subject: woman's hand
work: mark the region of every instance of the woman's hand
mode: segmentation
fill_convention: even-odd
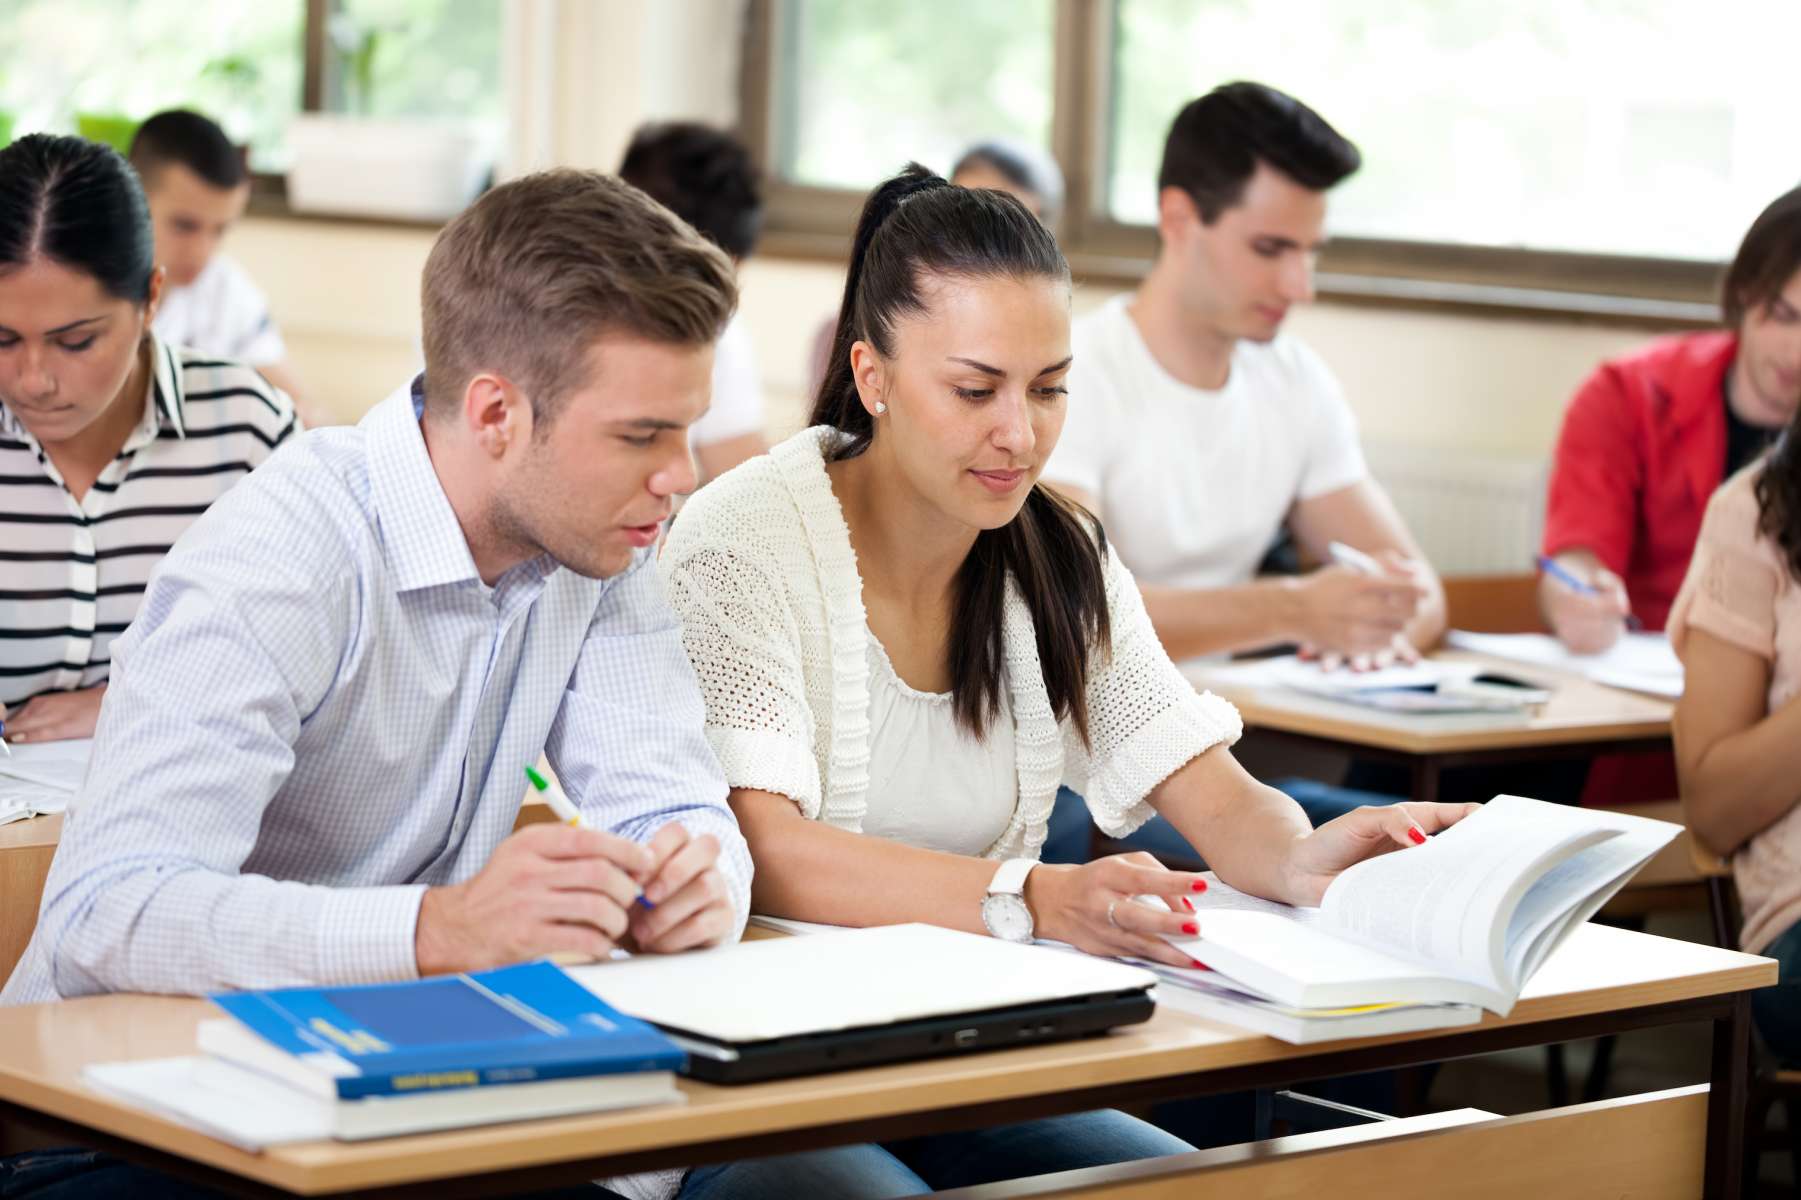
[[[1068,942],[1081,950],[1098,955],[1139,957],[1186,968],[1197,965],[1194,960],[1165,941],[1165,936],[1193,936],[1199,931],[1190,897],[1206,890],[1205,880],[1199,874],[1169,871],[1148,853],[1138,852],[1102,858],[1080,866],[1039,865],[1028,877],[1024,893],[1038,936]],[[1169,906],[1169,912],[1134,899],[1139,896],[1160,896]]]
[[[86,689],[40,694],[15,710],[0,709],[0,720],[4,720],[6,741],[18,743],[32,743],[89,738],[93,736],[107,684],[103,683]]]
[[[1330,883],[1346,868],[1375,855],[1425,844],[1428,836],[1447,828],[1481,808],[1479,804],[1430,804],[1402,802],[1386,806],[1362,806],[1333,820],[1292,843],[1286,873],[1289,882],[1287,902],[1298,905],[1317,906]]]

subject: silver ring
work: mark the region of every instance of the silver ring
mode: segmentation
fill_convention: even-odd
[[[1115,908],[1120,902],[1119,898],[1115,898],[1110,902],[1106,911],[1107,920],[1110,925],[1116,929],[1121,929],[1115,918]]]

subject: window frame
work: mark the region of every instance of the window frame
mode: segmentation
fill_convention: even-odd
[[[1332,238],[1322,254],[1316,282],[1320,298],[1346,303],[1670,329],[1719,324],[1717,288],[1725,263],[1377,238]],[[1107,175],[1116,0],[1055,0],[1051,151],[1065,172],[1067,201],[1057,233],[1075,274],[1086,282],[1131,286],[1146,274],[1157,252],[1154,228],[1115,220],[1099,204]],[[774,176],[782,47],[776,44],[790,0],[749,0],[745,16],[741,76],[741,134],[767,172],[764,254],[843,262],[862,199],[861,192],[797,184]]]

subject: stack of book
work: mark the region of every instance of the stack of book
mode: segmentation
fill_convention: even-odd
[[[384,985],[286,989],[211,996],[229,1017],[200,1023],[197,1056],[93,1065],[83,1072],[88,1085],[252,1151],[271,1145],[325,1138],[352,1140],[644,1105],[681,1102],[674,1076],[686,1059],[679,1047],[649,1025],[616,1012],[550,962],[539,962],[490,971]]]
[[[1297,1044],[1475,1024],[1484,1009],[1505,1017],[1534,973],[1560,944],[1681,831],[1677,825],[1604,810],[1575,808],[1501,795],[1425,844],[1372,857],[1341,873],[1328,888],[1319,908],[1296,908],[1251,897],[1216,881],[1196,902],[1199,936],[1169,939],[1208,970],[1184,970],[1146,962],[1161,978],[1158,1002]]]

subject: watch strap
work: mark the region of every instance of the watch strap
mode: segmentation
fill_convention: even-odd
[[[987,891],[989,895],[1006,894],[1021,895],[1029,872],[1038,864],[1038,860],[1030,858],[1015,858],[1004,861],[997,870]]]

